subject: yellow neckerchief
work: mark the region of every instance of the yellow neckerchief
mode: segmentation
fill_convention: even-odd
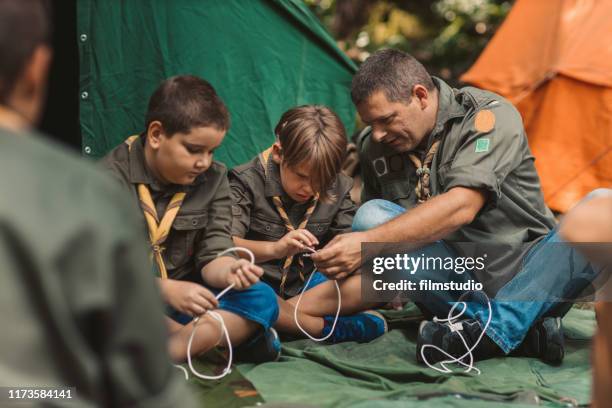
[[[162,279],[168,279],[168,274],[162,256],[164,249],[163,244],[169,235],[172,224],[182,204],[185,197],[185,192],[179,192],[173,195],[160,222],[158,217],[155,205],[148,187],[144,184],[138,184],[138,192],[140,203],[142,209],[148,226],[149,238],[154,258],[159,268]],[[135,135],[128,138],[125,142],[130,150],[133,143],[139,136]]]
[[[304,229],[309,221],[310,217],[314,211],[318,202],[318,193],[312,200],[310,205],[305,212],[303,220],[300,222],[297,228],[292,224],[284,207],[280,196],[273,196],[272,199],[275,206],[288,231],[292,231],[298,229]],[[285,286],[290,266],[294,258],[294,254],[286,258],[282,267],[282,274],[279,292],[281,296],[284,295]],[[269,157],[272,151],[272,146],[259,154],[259,158],[263,167],[266,178],[268,175],[268,163]],[[303,283],[305,280],[303,273],[304,267],[303,258],[298,256],[299,272],[300,277]]]
[[[418,177],[418,181],[415,190],[418,201],[419,204],[425,202],[431,197],[430,182],[430,174],[431,164],[440,144],[440,140],[436,140],[432,145],[426,154],[424,161],[422,163],[418,156],[411,152],[408,156],[416,168],[416,173]]]

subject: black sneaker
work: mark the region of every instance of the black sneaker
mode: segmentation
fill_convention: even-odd
[[[482,329],[479,322],[474,319],[466,319],[453,324],[452,329],[450,324],[432,321],[424,321],[420,323],[417,340],[417,361],[424,364],[423,353],[429,365],[452,358],[444,354],[433,348],[427,347],[422,351],[424,345],[431,345],[436,346],[443,350],[454,358],[464,355],[467,351],[466,346],[471,349],[482,333]],[[484,335],[476,348],[472,351],[473,361],[478,361],[505,355],[503,352],[488,336]],[[466,356],[462,361],[467,364],[470,356]],[[459,332],[463,337],[465,344],[461,339]]]
[[[530,329],[521,345],[510,354],[513,356],[536,357],[549,364],[554,365],[558,365],[562,363],[564,356],[564,334],[562,325],[562,321],[560,317],[547,317],[536,322]]]
[[[281,345],[279,337],[275,329],[271,328],[266,331],[261,331],[249,341],[235,348],[234,353],[238,361],[258,364],[266,362],[276,361],[280,358],[281,352]]]

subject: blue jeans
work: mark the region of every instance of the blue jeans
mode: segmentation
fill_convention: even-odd
[[[492,313],[491,322],[487,330],[487,335],[507,354],[520,345],[532,324],[540,318],[548,315],[563,316],[569,309],[569,305],[554,299],[573,299],[594,280],[598,274],[581,255],[561,239],[556,228],[547,234],[538,244],[531,248],[525,257],[521,269],[514,278],[502,287],[491,301]],[[358,211],[353,221],[353,230],[358,231],[368,230],[384,223],[405,212],[404,208],[389,201],[376,199],[364,203]],[[457,301],[457,294],[439,291],[431,291],[419,305],[431,314],[441,317],[445,317],[453,304]],[[457,257],[456,253],[441,240],[418,250],[418,255],[448,257]],[[466,317],[477,319],[484,328],[488,317],[488,306],[481,302],[468,302]],[[434,270],[418,270],[414,275],[406,274],[405,279],[427,279],[440,282],[450,279],[449,272],[442,272]],[[612,190],[600,189],[589,194],[583,201],[602,195],[612,195]],[[459,282],[475,278],[467,272],[459,276],[451,271],[453,280]]]
[[[228,311],[259,324],[266,330],[273,326],[278,318],[279,310],[275,293],[266,283],[259,282],[244,290],[230,290],[219,299],[219,305],[218,309]],[[186,325],[192,320],[191,316],[179,312],[168,306],[166,313],[169,317],[181,324]],[[212,293],[216,294],[222,291],[222,289],[207,287]]]

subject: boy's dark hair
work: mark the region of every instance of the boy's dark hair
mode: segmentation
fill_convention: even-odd
[[[171,77],[162,82],[150,98],[145,121],[145,130],[154,121],[160,121],[168,137],[178,133],[188,133],[195,127],[214,127],[220,130],[228,130],[230,126],[230,120],[227,108],[210,83],[196,76],[189,75]]]
[[[304,105],[289,110],[282,115],[275,129],[275,133],[282,148],[283,161],[291,168],[308,162],[311,166],[311,178],[314,190],[319,193],[320,199],[325,202],[336,198],[328,195],[327,190],[331,185],[340,171],[346,154],[347,140],[344,126],[336,114],[326,106],[316,105]]]
[[[47,0],[0,0],[0,104],[5,103],[12,91],[27,61],[38,46],[49,43],[50,32],[51,28],[49,12],[50,6]]]
[[[422,64],[409,54],[398,50],[390,49],[384,49],[376,52],[364,61],[353,78],[351,89],[351,98],[356,106],[362,103],[376,91],[383,91],[388,100],[394,102],[401,101],[407,103],[411,101],[413,87],[418,84],[422,85],[430,91],[434,90],[435,86],[431,77]]]

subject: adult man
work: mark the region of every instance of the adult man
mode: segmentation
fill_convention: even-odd
[[[166,333],[161,318],[162,306],[149,273],[150,268],[137,224],[138,215],[112,180],[103,176],[91,165],[42,140],[30,127],[38,119],[45,91],[46,77],[51,55],[47,42],[49,28],[47,3],[40,0],[1,0],[0,5],[0,190],[3,194],[0,204],[0,259],[2,274],[0,301],[3,352],[0,358],[0,385],[7,387],[0,398],[5,406],[11,395],[7,388],[44,387],[59,388],[50,397],[75,402],[75,406],[141,406],[152,407],[193,406],[179,372],[171,367],[166,349]],[[30,398],[42,394],[38,391],[24,396]],[[11,397],[17,400],[20,394],[14,392]]]
[[[383,50],[374,54],[362,64],[352,83],[352,98],[363,121],[370,126],[365,132],[360,154],[364,182],[363,201],[368,201],[359,210],[352,225],[355,232],[338,237],[312,258],[322,272],[340,279],[359,267],[361,242],[402,242],[427,244],[413,255],[425,254],[429,257],[455,258],[467,255],[460,243],[477,244],[473,251],[489,252],[485,271],[459,274],[436,270],[419,270],[405,278],[443,281],[452,280],[464,281],[469,277],[485,282],[485,291],[493,297],[491,321],[487,326],[488,311],[485,303],[475,301],[469,304],[461,326],[453,326],[434,321],[421,323],[418,345],[432,344],[454,354],[466,352],[459,332],[471,347],[482,337],[474,352],[476,360],[510,353],[522,344],[521,352],[542,357],[546,362],[557,363],[563,359],[563,339],[559,317],[570,307],[548,300],[564,298],[579,290],[592,279],[594,272],[581,257],[572,258],[573,251],[559,241],[553,216],[544,203],[538,178],[528,146],[520,115],[510,103],[498,95],[474,88],[453,89],[440,79],[432,78],[421,64],[408,54],[395,50]],[[460,293],[435,291],[422,295],[418,304],[428,314],[444,318]],[[580,283],[567,274],[570,258],[577,263],[571,265],[582,273]],[[429,353],[428,362],[444,359],[441,353]],[[555,258],[556,265],[547,264],[549,257]],[[539,273],[545,266],[552,266],[546,273]],[[477,247],[487,243],[487,250]],[[416,355],[421,360],[421,346]],[[481,337],[485,325],[487,336]]]

